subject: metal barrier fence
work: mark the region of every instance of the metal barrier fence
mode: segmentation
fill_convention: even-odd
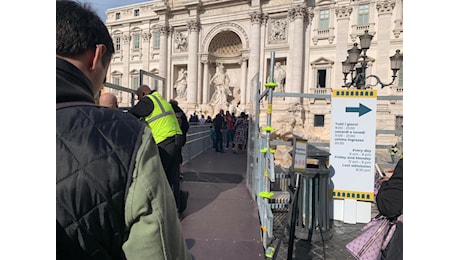
[[[281,171],[281,168],[274,168],[274,150],[270,148],[279,145],[292,146],[292,142],[273,140],[269,140],[270,132],[274,130],[271,126],[272,102],[271,97],[287,97],[331,99],[331,95],[302,93],[289,93],[273,92],[273,78],[269,77],[271,82],[265,84],[265,91],[261,91],[262,84],[258,79],[259,75],[257,74],[251,79],[250,90],[251,102],[255,106],[248,109],[250,116],[247,157],[247,162],[246,185],[253,199],[257,202],[261,227],[261,235],[264,248],[266,248],[273,236],[273,210],[285,210],[289,207],[290,197],[289,192],[287,188],[292,182],[290,174]],[[267,110],[267,124],[262,130],[260,127],[260,120],[259,118],[261,102],[264,98],[268,99]],[[402,136],[402,130],[376,130],[376,134],[393,134],[397,136]],[[329,143],[308,142],[314,146],[329,151]],[[377,100],[402,100],[402,96],[379,96]],[[327,231],[329,227],[327,219],[319,218],[320,226],[326,229],[321,231]],[[387,149],[391,146],[376,144],[376,149]],[[273,75],[273,69],[274,53],[272,53],[271,68],[270,74]],[[301,236],[302,229],[296,230],[297,236]],[[321,192],[324,193],[324,187],[321,187]],[[304,198],[303,203],[305,202],[307,198]]]
[[[190,125],[189,132],[188,130],[187,136],[186,143],[182,149],[182,155],[184,164],[188,162],[208,149],[213,146],[211,137],[210,132],[212,124],[205,124],[203,125]]]
[[[168,98],[165,85],[166,81],[165,78],[163,78],[155,74],[141,69],[140,72],[140,77],[139,86],[146,85],[152,90],[157,90],[161,95],[167,99]]]
[[[205,151],[213,145],[212,140],[210,136],[211,124],[206,124],[202,125],[191,125],[187,134],[187,141],[182,150],[183,163],[186,163]],[[140,84],[146,84],[153,89],[157,89],[160,93],[164,92],[165,79],[154,74],[141,70]],[[131,89],[107,82],[103,84],[109,88],[122,91],[131,94],[130,102],[131,108],[134,104],[136,90]]]

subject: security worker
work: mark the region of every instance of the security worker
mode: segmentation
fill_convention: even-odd
[[[179,170],[180,164],[182,140],[182,132],[174,111],[170,103],[166,100],[155,90],[151,91],[147,85],[143,85],[136,91],[139,101],[129,112],[147,123],[158,146],[159,151],[163,167],[172,190],[176,201],[176,206],[180,214],[185,210],[188,197],[188,191],[181,192],[180,187]]]

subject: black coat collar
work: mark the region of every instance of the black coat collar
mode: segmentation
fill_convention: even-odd
[[[76,67],[72,64],[63,59],[56,57],[56,103],[66,102],[83,101],[94,103],[94,97],[92,89],[92,85],[88,78]]]

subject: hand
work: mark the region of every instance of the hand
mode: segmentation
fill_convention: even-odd
[[[384,182],[389,180],[391,178],[386,176],[381,178],[378,180],[378,185],[380,185]]]

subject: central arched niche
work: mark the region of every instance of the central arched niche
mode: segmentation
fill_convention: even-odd
[[[224,31],[217,34],[211,41],[209,46],[208,53],[212,55],[216,59],[229,57],[239,57],[241,54],[242,45],[242,41],[236,33],[232,31]]]
[[[235,105],[239,102],[234,98],[239,98],[241,79],[241,63],[243,44],[242,40],[236,32],[226,29],[228,30],[222,30],[214,35],[209,42],[207,53],[208,53],[209,65],[208,78],[212,79],[216,72],[218,67],[223,65],[225,72],[230,80],[228,87],[231,93],[227,96],[227,100],[223,103],[215,104],[211,101],[216,88],[212,81],[210,81],[208,86],[203,86],[208,88],[210,105],[212,106],[214,111],[218,111],[218,109],[222,109],[226,110]]]

